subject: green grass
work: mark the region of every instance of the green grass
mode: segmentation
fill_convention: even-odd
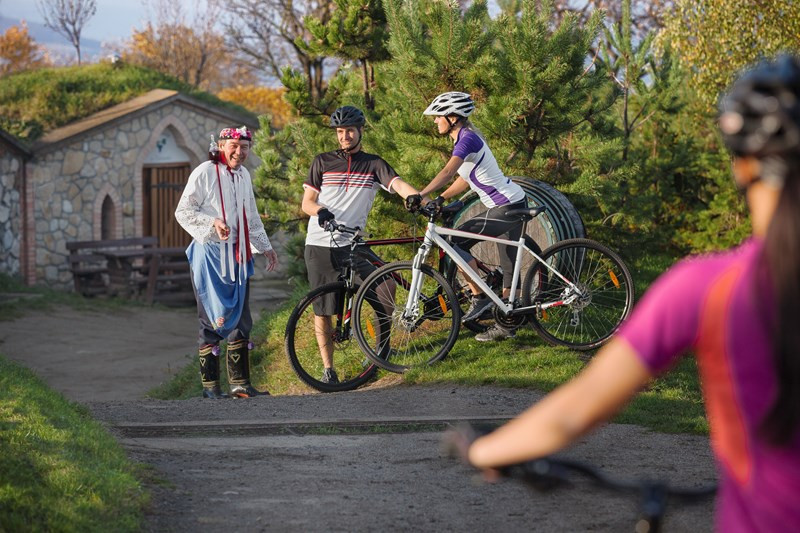
[[[0,126],[24,142],[32,142],[48,131],[86,117],[98,111],[129,100],[157,88],[176,90],[217,108],[227,109],[240,114],[251,115],[248,111],[237,105],[223,101],[210,94],[192,87],[171,76],[143,67],[127,64],[115,67],[106,62],[86,65],[46,68],[28,71],[0,78]]]
[[[147,496],[137,479],[137,475],[122,449],[100,424],[92,420],[84,409],[51,390],[32,373],[0,356],[0,481],[0,531],[139,531],[142,523],[142,510],[147,501]]]
[[[592,354],[574,352],[565,348],[548,346],[528,327],[520,330],[515,338],[502,343],[478,343],[464,327],[453,350],[443,361],[429,367],[412,370],[402,376],[402,383],[419,385],[450,383],[526,388],[544,392],[552,390],[578,373]],[[672,371],[656,381],[645,391],[638,395],[624,411],[617,416],[615,422],[636,424],[663,432],[684,432],[706,435],[708,431],[694,358],[684,358]],[[301,286],[281,309],[256,323],[252,336],[257,345],[252,354],[253,381],[256,386],[266,388],[273,394],[299,394],[316,392],[301,383],[292,370],[283,349],[285,327],[292,309],[306,289]],[[151,396],[165,399],[195,397],[201,393],[197,364],[193,361],[170,382],[151,392]],[[637,287],[637,295],[641,296],[648,284],[675,261],[671,256],[650,254],[629,262]],[[378,379],[397,379],[397,375],[381,372]]]

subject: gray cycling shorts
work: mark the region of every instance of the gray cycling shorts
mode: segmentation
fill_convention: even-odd
[[[338,281],[343,262],[349,256],[349,248],[334,248],[310,245],[305,245],[304,255],[310,288],[312,290],[324,284]],[[367,260],[366,256],[374,255],[368,247],[360,248],[356,262],[357,281],[362,281],[378,267]],[[337,303],[333,293],[329,296],[315,301],[313,305],[314,313],[318,316],[329,316],[337,313]]]

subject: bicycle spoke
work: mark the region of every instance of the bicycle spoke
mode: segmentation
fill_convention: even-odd
[[[295,308],[287,324],[285,349],[293,368],[300,379],[310,386],[323,392],[351,390],[367,382],[375,373],[376,367],[364,357],[353,334],[348,304],[352,302],[356,289],[347,290],[343,281],[322,286],[310,292]],[[322,379],[325,368],[321,352],[331,353],[334,369],[338,378],[339,383],[327,383]]]
[[[385,265],[365,280],[356,298],[354,324],[356,335],[362,348],[370,359],[383,368],[396,372],[403,372],[409,368],[431,363],[443,358],[452,347],[458,332],[460,312],[455,294],[440,274],[427,266],[423,267],[418,298],[412,302],[408,302],[413,272],[409,261]],[[380,339],[371,338],[370,328],[375,329],[377,323]]]
[[[603,245],[584,239],[575,239],[559,243],[544,252],[542,258],[573,284],[568,284],[550,271],[527,275],[525,284],[526,302],[534,302],[544,306],[565,302],[540,311],[531,321],[534,327],[549,343],[566,345],[578,349],[589,349],[599,346],[613,334],[630,311],[633,301],[633,289],[631,276],[626,266],[616,255]],[[536,275],[542,279],[533,280]]]

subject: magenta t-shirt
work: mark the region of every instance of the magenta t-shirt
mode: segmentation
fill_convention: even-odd
[[[759,425],[773,403],[776,393],[776,381],[769,336],[771,302],[764,302],[764,291],[757,292],[754,286],[762,242],[753,239],[730,251],[683,260],[672,268],[653,284],[619,333],[633,348],[647,367],[655,374],[665,371],[687,350],[694,350],[697,356],[711,432],[711,441],[720,471],[720,490],[718,495],[715,522],[717,530],[723,532],[775,532],[800,531],[800,431],[790,445],[778,448],[765,441],[759,434]]]

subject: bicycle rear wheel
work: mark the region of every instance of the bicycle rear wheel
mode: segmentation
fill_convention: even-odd
[[[570,239],[555,244],[543,252],[541,260],[555,269],[568,280],[575,284],[577,291],[573,290],[566,282],[539,263],[533,265],[526,275],[523,285],[523,302],[525,306],[538,305],[538,310],[529,317],[533,328],[550,344],[566,346],[578,350],[589,350],[598,347],[610,338],[630,312],[634,302],[634,289],[632,277],[626,265],[616,253],[603,245],[587,239]]]
[[[459,331],[461,313],[454,290],[439,272],[427,265],[422,265],[419,295],[413,306],[413,311],[409,316],[406,311],[412,279],[412,262],[405,261],[387,264],[375,271],[362,284],[355,298],[353,324],[354,332],[360,346],[369,359],[379,367],[393,372],[402,373],[413,367],[431,364],[445,357],[455,343]],[[385,335],[387,327],[389,335]]]
[[[377,372],[377,367],[365,358],[358,345],[353,338],[350,312],[357,287],[347,289],[345,282],[341,281],[323,285],[309,292],[295,307],[287,323],[285,335],[285,350],[294,371],[303,382],[320,392],[334,392],[352,390],[367,382]],[[331,317],[331,330],[327,336],[318,330],[314,311],[315,305],[320,311],[323,300],[332,298],[335,302],[336,313]],[[322,381],[324,366],[320,351],[320,342],[328,342],[333,349],[333,366],[340,383],[327,383]]]

